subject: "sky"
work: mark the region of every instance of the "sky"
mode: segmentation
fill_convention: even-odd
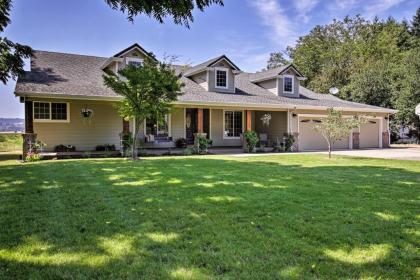
[[[359,14],[371,20],[374,16],[385,18],[391,16],[398,20],[406,19],[410,21],[419,5],[417,0],[298,0],[291,1],[275,0],[224,0],[224,7],[212,6],[203,12],[194,11],[194,20],[189,29],[183,26],[175,25],[169,17],[163,25],[143,15],[137,16],[132,24],[128,21],[126,15],[107,6],[104,0],[14,0],[11,15],[12,22],[0,36],[7,37],[15,42],[28,45],[34,49],[109,57],[136,42],[160,58],[170,54],[178,57],[178,63],[196,64],[224,53],[244,71],[256,71],[265,67],[270,52],[285,50],[288,45],[293,45],[298,37],[307,34],[313,27],[331,22],[333,18],[341,19],[347,15],[353,16]],[[24,117],[23,106],[13,94],[15,85],[13,80],[6,85],[0,84],[0,117]]]

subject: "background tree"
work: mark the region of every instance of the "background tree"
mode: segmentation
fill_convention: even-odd
[[[350,133],[353,129],[358,127],[365,122],[365,117],[361,116],[347,118],[343,118],[341,111],[334,110],[332,107],[328,111],[327,117],[322,119],[320,123],[315,124],[313,129],[321,134],[323,138],[324,138],[328,145],[328,155],[331,159],[331,153],[333,145],[338,141],[340,141],[348,137]]]
[[[109,72],[103,76],[105,85],[124,98],[119,104],[119,112],[122,117],[131,119],[134,123],[134,129],[133,133],[134,139],[132,147],[132,158],[137,159],[137,142],[140,124],[147,118],[155,119],[158,123],[163,122],[165,115],[169,113],[174,102],[180,94],[182,84],[172,68],[170,63],[160,62],[151,58],[146,58],[140,67],[129,65],[118,72],[118,75],[112,72]]]
[[[401,127],[418,127],[418,121],[415,117],[413,108],[415,102],[419,100],[419,55],[420,38],[416,31],[420,25],[420,8],[409,25],[407,21],[398,22],[391,18],[384,20],[374,19],[370,21],[366,20],[360,16],[346,17],[342,20],[334,20],[329,24],[316,26],[306,35],[299,38],[295,46],[287,48],[288,55],[308,79],[302,83],[310,89],[322,93],[328,93],[328,88],[337,87],[341,90],[338,96],[346,100],[397,109],[400,110],[392,120],[392,126],[395,130]]]
[[[29,58],[32,54],[32,49],[27,46],[12,42],[5,37],[0,37],[0,81],[5,85],[10,78],[15,79],[19,74],[23,73],[24,59]],[[11,0],[0,0],[0,33],[4,32],[4,30],[11,21],[10,20],[9,13],[12,6],[11,4]]]
[[[134,17],[140,14],[145,14],[150,17],[154,18],[161,23],[163,23],[165,17],[172,17],[175,23],[187,26],[188,28],[193,19],[192,12],[196,6],[201,12],[205,8],[213,4],[215,4],[223,6],[223,0],[188,0],[166,1],[151,0],[147,1],[141,0],[105,0],[108,5],[114,9],[122,11],[123,13],[127,12],[129,21],[133,21]]]
[[[284,58],[284,56],[282,52],[273,52],[275,53],[270,53],[270,56],[267,62],[267,69],[271,69],[276,68],[289,63],[289,61],[288,60]]]

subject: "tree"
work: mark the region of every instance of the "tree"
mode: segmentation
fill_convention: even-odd
[[[193,22],[193,18],[192,11],[196,6],[201,12],[207,7],[213,4],[223,6],[223,0],[189,0],[167,1],[147,0],[149,1],[139,0],[106,0],[106,2],[111,8],[122,11],[123,13],[127,12],[129,21],[133,21],[134,17],[140,14],[146,14],[147,16],[155,18],[158,22],[163,23],[165,17],[171,16],[176,24],[180,24],[189,27],[190,22]]]
[[[140,66],[129,65],[121,70],[116,74],[112,72],[107,72],[103,77],[105,85],[110,88],[117,94],[124,97],[118,107],[120,115],[125,118],[132,119],[134,123],[134,129],[133,133],[134,139],[132,147],[132,158],[137,159],[137,140],[139,132],[139,125],[147,118],[155,119],[158,123],[163,122],[165,115],[169,113],[174,102],[180,94],[182,84],[172,68],[170,63],[160,62],[152,58],[146,58]]]
[[[275,53],[270,53],[270,56],[268,61],[267,62],[267,69],[273,69],[289,63],[290,62],[286,59],[284,57],[282,52],[273,52]]]
[[[417,10],[416,15],[413,16],[411,31],[412,34],[417,37],[420,37],[420,6]]]
[[[321,134],[323,138],[324,138],[328,145],[328,155],[331,159],[331,151],[334,144],[338,141],[342,140],[347,137],[353,129],[358,127],[365,122],[365,118],[362,116],[358,116],[347,118],[342,117],[341,111],[334,110],[332,107],[328,111],[327,117],[322,119],[320,123],[315,124],[313,129]]]
[[[27,46],[16,43],[11,41],[5,37],[0,37],[0,81],[5,85],[10,78],[14,79],[24,72],[23,68],[24,64],[24,60],[30,57],[33,52],[31,48]],[[4,32],[4,30],[10,22],[9,13],[12,6],[11,4],[11,0],[0,0],[0,32]]]

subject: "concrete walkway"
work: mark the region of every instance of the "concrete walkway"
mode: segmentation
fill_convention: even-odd
[[[336,155],[353,156],[359,157],[378,158],[390,159],[411,160],[420,161],[420,147],[410,146],[412,147],[395,147],[387,149],[377,149],[355,150],[351,150],[335,151],[332,153]]]

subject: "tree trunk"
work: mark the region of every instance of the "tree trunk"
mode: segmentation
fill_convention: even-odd
[[[330,160],[331,158],[331,144],[332,143],[328,142],[328,156]]]
[[[132,159],[134,160],[138,159],[138,154],[137,143],[138,133],[139,123],[135,118],[134,120],[134,127],[133,136],[132,153]]]

